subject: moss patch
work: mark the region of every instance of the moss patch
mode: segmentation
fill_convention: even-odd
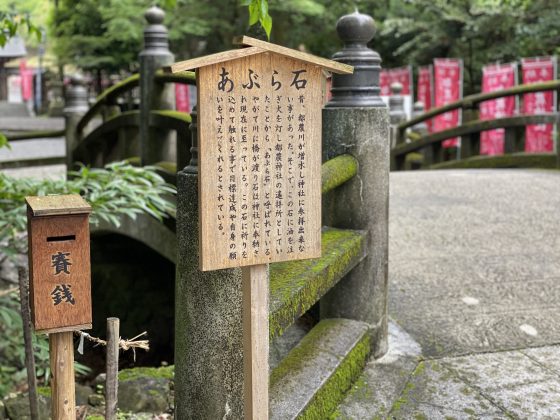
[[[174,366],[161,367],[160,368],[146,367],[141,367],[129,369],[125,369],[119,372],[118,379],[119,377],[119,381],[126,381],[144,377],[157,378],[161,378],[171,380],[173,380],[174,376]]]
[[[174,174],[177,172],[176,167],[176,163],[174,162],[165,161],[161,161],[153,165],[160,169],[161,169],[165,172],[166,172],[170,174]]]
[[[526,153],[515,153],[497,156],[476,156],[468,159],[448,161],[431,165],[429,169],[468,169],[491,168],[531,168],[552,169],[556,168],[556,155],[549,153],[536,153],[532,154]]]
[[[410,396],[410,394],[414,391],[415,387],[414,383],[410,380],[405,386],[400,396],[393,404],[390,411],[391,414],[398,414],[401,409],[404,405],[408,404]],[[410,379],[420,375],[425,371],[425,362],[420,361],[415,369],[412,373]]]
[[[358,163],[357,159],[350,155],[341,155],[328,161],[323,164],[321,170],[321,178],[322,184],[321,189],[321,193],[324,194],[343,184],[355,176],[358,171]]]
[[[322,235],[322,257],[317,259],[303,260],[270,264],[270,303],[269,326],[271,339],[279,335],[331,288],[364,257],[366,241],[364,234],[354,231],[334,229],[326,229]]]
[[[303,419],[314,419],[325,418],[335,410],[343,399],[347,390],[351,387],[352,383],[362,371],[368,356],[371,350],[371,343],[367,333],[342,362],[334,374],[328,379],[326,383],[316,395],[299,418]]]
[[[303,420],[310,419],[321,419],[332,418],[337,414],[335,411],[354,381],[361,374],[371,350],[371,337],[366,332],[350,352],[342,359],[334,372],[316,393],[298,418]],[[277,382],[282,380],[292,372],[301,370],[314,356],[321,344],[317,342],[332,328],[340,321],[335,319],[321,321],[302,341],[298,347],[294,348],[287,358],[286,357],[273,372],[270,378],[270,387],[274,387]]]
[[[50,387],[43,386],[41,387],[37,387],[37,391],[38,395],[40,395],[49,398],[51,397],[51,391]]]
[[[153,111],[150,111],[154,114],[159,115],[166,117],[177,119],[184,122],[191,123],[192,119],[190,114],[183,112],[172,110],[157,110]]]

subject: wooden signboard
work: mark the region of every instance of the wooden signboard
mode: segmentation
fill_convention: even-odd
[[[324,70],[351,74],[352,67],[245,36],[237,42],[248,47],[177,63],[172,66],[172,72],[196,69],[198,94],[199,200],[200,269],[204,271],[236,267],[242,267],[244,370],[244,419],[263,420],[268,419],[268,263],[318,257],[321,253],[321,111],[323,103]]]
[[[321,110],[323,103],[323,68],[350,73],[347,66],[244,36],[240,41],[250,47],[174,64],[173,71],[197,68],[199,159],[200,266],[203,271],[291,260],[320,257],[321,248]]]
[[[59,196],[27,197],[28,215],[29,265],[30,281],[30,300],[33,324],[36,331],[48,333],[91,328],[92,319],[90,264],[89,215],[92,208],[78,195],[61,195]]]

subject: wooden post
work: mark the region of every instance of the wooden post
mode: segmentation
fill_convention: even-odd
[[[118,392],[118,374],[119,352],[119,332],[120,322],[118,318],[107,318],[107,336],[106,359],[106,374],[105,397],[106,402],[105,415],[106,420],[115,420],[117,414]]]
[[[246,420],[261,420],[268,419],[268,389],[269,367],[268,363],[269,345],[268,302],[269,287],[268,280],[268,265],[264,264],[242,267],[243,295],[243,349],[244,371],[244,411]]]
[[[74,366],[73,335],[73,331],[68,331],[49,334],[50,365],[52,374],[51,386],[52,408],[52,420],[76,420],[75,397]]]
[[[25,362],[27,371],[28,383],[28,391],[30,406],[30,414],[31,420],[39,420],[38,407],[38,400],[36,376],[32,337],[31,316],[29,302],[29,283],[27,277],[27,270],[23,267],[18,267],[18,273],[20,292],[20,299],[25,351]]]

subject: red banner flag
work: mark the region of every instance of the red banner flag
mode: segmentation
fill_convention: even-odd
[[[432,66],[418,67],[417,94],[417,100],[422,102],[424,106],[424,110],[427,111],[432,108],[433,88]],[[429,132],[433,131],[432,130],[432,120],[425,121]]]
[[[381,96],[390,96],[391,93],[390,89],[391,79],[390,72],[391,71],[384,69],[380,71],[380,80]]]
[[[517,82],[517,63],[507,63],[509,64],[490,65],[483,67],[482,86],[482,92],[485,93],[502,90],[515,86]],[[480,105],[480,120],[486,120],[515,115],[516,105],[516,100],[515,96],[511,96],[483,102]],[[501,128],[500,129],[488,130],[481,133],[480,142],[480,155],[499,155],[504,153],[504,147],[505,129]]]
[[[191,111],[191,107],[189,95],[189,85],[176,83],[175,86],[175,90],[176,110],[181,112],[190,113]]]
[[[524,58],[521,63],[522,71],[522,79],[524,84],[534,83],[553,80],[556,78],[556,57],[538,57],[536,58]],[[536,125],[527,125],[525,136],[525,152],[550,152],[554,150],[553,141],[553,125],[549,124],[540,124]],[[555,93],[551,91],[525,94],[523,98],[523,113],[530,115],[554,112],[556,105],[556,100]]]
[[[408,95],[412,95],[412,68],[410,65],[405,67],[395,68],[389,70],[390,74],[390,82],[391,84],[395,82],[401,83],[403,87],[401,95],[405,96]]]
[[[19,66],[21,79],[22,97],[24,101],[27,101],[33,98],[33,70],[28,68],[25,60],[22,59]]]
[[[435,83],[435,98],[434,102],[436,108],[462,99],[462,70],[463,64],[461,59],[434,59]],[[459,126],[461,117],[460,110],[454,110],[437,116],[433,120],[433,131],[436,132]],[[453,147],[457,147],[459,138],[445,140],[442,146],[446,148]]]

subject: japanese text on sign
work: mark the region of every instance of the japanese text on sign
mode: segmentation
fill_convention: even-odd
[[[320,93],[308,95],[310,77],[317,79],[321,74],[294,61],[292,66],[288,66],[258,57],[245,58],[248,65],[239,67],[226,63],[207,67],[212,96],[201,98],[204,103],[199,113],[212,116],[212,131],[207,137],[201,132],[201,183],[210,187],[201,189],[202,199],[212,207],[203,213],[203,234],[215,239],[212,247],[221,249],[222,260],[212,267],[239,266],[265,262],[301,258],[316,253],[320,232],[320,217],[310,217],[311,208],[319,207],[320,139],[312,126],[319,123],[321,100]],[[205,184],[203,176],[213,174],[216,183]]]

